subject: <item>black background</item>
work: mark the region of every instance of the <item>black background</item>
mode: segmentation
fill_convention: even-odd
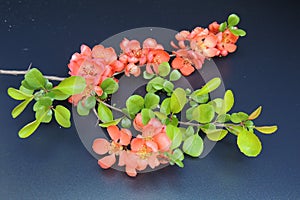
[[[238,41],[238,51],[225,58],[215,60],[223,77],[225,86],[235,92],[236,102],[234,110],[250,112],[262,104],[263,112],[255,124],[279,124],[279,129],[274,135],[259,135],[263,143],[263,152],[256,158],[248,158],[240,153],[235,143],[235,138],[231,136],[218,143],[211,153],[204,159],[185,159],[185,169],[170,167],[151,173],[141,174],[134,178],[129,178],[126,174],[113,170],[103,170],[98,167],[97,162],[85,149],[76,133],[75,127],[68,129],[60,129],[56,123],[41,126],[36,133],[26,140],[19,139],[17,133],[20,128],[33,119],[33,113],[28,109],[16,120],[12,119],[10,113],[17,102],[10,99],[5,92],[9,86],[18,87],[22,77],[0,75],[0,93],[1,97],[0,116],[0,199],[166,199],[300,199],[299,146],[300,135],[298,126],[300,109],[299,80],[299,14],[297,1],[221,1],[117,1],[4,1],[0,0],[0,68],[25,70],[31,62],[45,74],[67,76],[67,64],[72,53],[78,50],[82,43],[92,46],[119,32],[134,28],[147,26],[162,27],[177,30],[186,29],[190,30],[196,26],[206,26],[214,20],[221,22],[231,13],[238,13],[241,18],[240,26],[247,30],[247,36]]]

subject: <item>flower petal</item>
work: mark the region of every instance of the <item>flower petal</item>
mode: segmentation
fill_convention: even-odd
[[[112,140],[116,142],[120,139],[120,132],[118,126],[114,125],[110,126],[107,128],[107,130]]]
[[[110,143],[105,139],[101,138],[97,138],[99,139],[95,139],[93,143],[92,148],[94,152],[100,155],[106,154],[108,151]]]
[[[144,139],[140,138],[134,138],[131,142],[131,150],[135,152],[137,152],[142,149],[145,143]]]
[[[112,155],[106,156],[103,158],[99,160],[98,159],[98,164],[99,164],[101,168],[106,169],[110,168],[116,161],[116,159],[115,154],[110,154]]]
[[[162,151],[168,151],[171,145],[171,141],[166,134],[167,133],[161,133],[159,134],[158,134],[153,137],[153,141],[157,143],[158,145],[158,149]]]
[[[184,59],[180,57],[177,57],[172,61],[171,66],[175,69],[181,69],[184,65]]]
[[[150,149],[154,152],[157,152],[158,150],[158,146],[156,142],[149,140],[146,141],[146,146],[150,148],[152,148]]]
[[[135,177],[137,174],[136,169],[126,165],[125,169],[128,176]]]
[[[151,155],[148,159],[148,162],[149,166],[153,169],[158,166],[160,165],[160,163],[155,154]]]
[[[132,137],[131,131],[127,129],[122,128],[120,131],[120,142],[118,142],[122,145],[127,145],[129,144]]]

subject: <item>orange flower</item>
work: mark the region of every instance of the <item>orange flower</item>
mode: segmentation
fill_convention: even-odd
[[[142,122],[142,117],[141,113],[138,113],[135,117],[134,122],[133,120],[133,125],[136,130],[141,132],[144,126],[144,124]]]
[[[235,44],[237,41],[239,37],[233,34],[232,34],[228,29],[223,32],[221,32],[217,34],[218,40],[217,48],[220,50],[220,54],[223,56],[225,56],[229,53],[231,53],[235,51],[237,47]]]
[[[141,72],[140,67],[132,63],[129,63],[125,68],[125,74],[126,76],[130,76],[130,74],[132,74],[136,77],[140,75]]]
[[[170,58],[170,55],[165,51],[161,49],[154,49],[156,50],[152,50],[148,53],[147,58],[148,61],[146,67],[146,71],[152,75],[154,70],[154,73],[158,74],[158,66],[163,62],[168,62]],[[153,69],[152,71],[151,67],[152,65]]]
[[[216,22],[214,22],[210,24],[209,27],[209,31],[215,34],[219,33],[220,32],[219,29],[220,25]]]
[[[181,73],[185,76],[187,76],[191,74],[195,70],[191,63],[188,59],[185,59],[181,57],[176,57],[172,62],[171,64],[174,69],[179,69]]]
[[[109,155],[102,158],[98,160],[98,164],[99,164],[101,168],[106,169],[111,167],[116,161],[116,155],[120,155],[124,151],[123,146],[127,146],[130,142],[132,135],[129,129],[124,129],[118,130],[120,129],[116,126],[111,126],[107,128],[107,130],[112,140],[111,144],[105,139],[101,138],[95,139],[92,147],[95,153],[102,155],[109,153]]]

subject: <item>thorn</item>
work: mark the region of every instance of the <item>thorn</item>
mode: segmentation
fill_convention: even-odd
[[[31,62],[28,67],[27,71],[29,71],[30,70],[32,66],[32,62]]]

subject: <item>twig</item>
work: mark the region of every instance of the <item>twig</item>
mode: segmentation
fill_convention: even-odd
[[[14,75],[18,76],[16,75],[24,75],[28,72],[30,68],[27,70],[0,70],[0,74]],[[46,78],[50,80],[57,81],[61,81],[65,79],[66,77],[49,76],[43,76]]]

